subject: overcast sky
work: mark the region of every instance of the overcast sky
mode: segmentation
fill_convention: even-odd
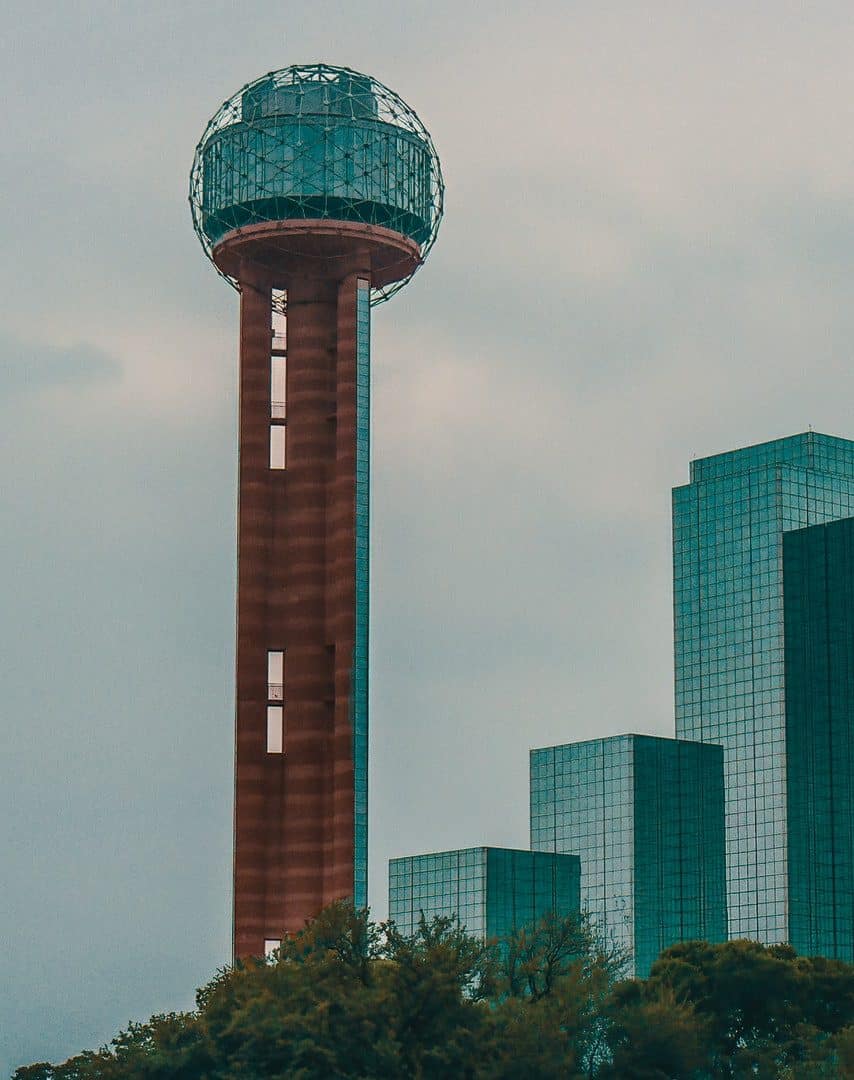
[[[375,311],[373,343],[371,902],[384,915],[389,856],[473,844],[526,845],[528,748],[626,731],[672,734],[669,488],[687,480],[689,459],[807,428],[850,436],[854,329],[854,13],[849,2],[675,3],[273,2],[7,2],[1,51],[0,475],[0,1073],[24,1061],[59,1058],[105,1041],[129,1020],[191,1005],[193,989],[229,958],[235,557],[237,297],[207,265],[192,231],[185,193],[193,149],[210,114],[246,80],[288,63],[324,60],[370,72],[404,96],[432,132],[446,172],[447,214],[431,259],[405,292]]]

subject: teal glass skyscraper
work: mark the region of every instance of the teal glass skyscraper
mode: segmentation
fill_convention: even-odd
[[[690,483],[673,490],[673,528],[676,737],[723,745],[726,788],[727,861],[729,936],[748,937],[769,943],[788,940],[789,883],[787,833],[787,756],[783,592],[783,533],[854,514],[854,442],[809,432],[691,462]]]
[[[410,935],[417,930],[422,913],[429,922],[434,916],[456,917],[469,933],[484,939],[501,938],[536,923],[549,913],[564,917],[578,913],[580,908],[580,865],[576,856],[487,847],[477,847],[391,859],[389,866],[389,916],[403,934]]]
[[[726,932],[723,767],[723,751],[717,746],[639,735],[623,736],[531,750],[531,846],[534,850],[577,853],[581,864],[581,904],[602,936],[630,951],[633,973],[644,978],[662,949],[681,940],[725,941]]]
[[[854,517],[785,534],[783,541],[787,787],[789,922],[789,940],[799,953],[854,961]]]

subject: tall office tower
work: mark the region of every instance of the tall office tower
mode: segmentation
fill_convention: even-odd
[[[785,659],[787,842],[789,902],[789,940],[799,953],[826,956],[854,962],[854,517],[787,533],[783,539]]]
[[[482,939],[503,938],[518,930],[531,926],[550,913],[562,918],[580,911],[579,860],[575,855],[560,855],[500,848],[478,847],[391,859],[389,865],[389,916],[403,934],[410,935],[416,932],[422,913],[428,921],[435,916],[456,917],[469,933]]]
[[[673,491],[674,595],[676,737],[722,744],[725,754],[729,936],[751,938],[770,943],[788,940],[786,746],[783,605],[783,532],[854,514],[854,442],[810,432],[694,461],[691,465],[690,483]]]
[[[644,978],[662,949],[680,941],[700,939],[714,942],[726,940],[723,766],[721,747],[642,735],[625,735],[534,750],[530,752],[531,846],[534,850],[577,853],[581,862],[581,904],[603,936],[631,953],[633,974]]]
[[[240,90],[216,112],[196,150],[189,195],[197,235],[216,268],[241,293],[234,898],[234,955],[260,954],[336,898],[353,897],[358,906],[366,904],[368,679],[369,306],[401,288],[424,260],[435,239],[442,211],[442,173],[431,139],[415,114],[398,96],[367,75],[319,64],[271,72]]]

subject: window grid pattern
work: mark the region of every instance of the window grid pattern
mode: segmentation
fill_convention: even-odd
[[[673,491],[675,694],[677,738],[723,744],[725,775],[729,935],[769,942],[787,941],[786,761],[782,540],[783,532],[848,516],[854,511],[854,443],[811,432],[696,462],[692,466],[693,482]]]
[[[645,976],[661,949],[675,942],[695,938],[723,941],[726,933],[722,750],[716,747],[643,736],[628,735],[531,751],[531,848],[538,850],[576,853],[580,856],[582,909],[589,913],[599,933],[633,954],[635,974]]]
[[[675,942],[694,940],[725,942],[727,934],[724,811],[723,751],[721,746],[638,736],[634,741],[635,758],[634,777],[635,828],[634,843],[635,886],[634,927],[636,972],[645,976],[662,950]]]
[[[531,751],[531,849],[576,854],[580,857],[582,909],[590,914],[599,932],[610,939],[634,951],[633,903],[634,887],[633,843],[634,823],[633,777],[634,769],[632,738],[626,736],[610,739],[589,741]]]
[[[416,933],[422,913],[428,921],[437,916],[456,916],[463,927],[471,934],[482,938],[486,936],[486,904],[487,864],[485,848],[472,848],[392,859],[389,865],[389,917],[405,936]]]
[[[800,954],[826,956],[854,963],[854,519],[793,531],[784,537],[784,611],[786,679],[786,735],[788,759],[787,805],[789,826],[788,865],[790,941]]]
[[[505,938],[515,931],[532,925],[551,912],[562,918],[580,911],[580,864],[577,856],[494,848],[473,848],[394,859],[389,863],[389,916],[403,934],[410,935],[417,930],[422,912],[427,921],[436,916],[457,917],[468,933],[483,939]]]
[[[359,278],[356,293],[356,450],[355,473],[355,623],[353,666],[351,685],[351,717],[353,740],[354,786],[354,901],[357,907],[367,907],[368,783],[368,741],[369,591],[370,457],[370,283]]]
[[[846,476],[854,474],[854,444],[851,440],[829,436],[814,432],[806,432],[741,449],[694,460],[690,465],[690,479],[692,483],[733,476],[751,469],[770,466],[787,465]]]
[[[580,861],[576,855],[557,855],[550,853],[488,848],[487,855],[486,925],[487,938],[505,939],[515,931],[534,925],[548,913],[563,917],[580,912]]]

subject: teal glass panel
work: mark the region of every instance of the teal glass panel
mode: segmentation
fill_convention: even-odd
[[[810,432],[691,463],[692,482],[673,491],[674,636],[676,733],[681,738],[724,745],[729,935],[771,943],[788,940],[787,802],[783,604],[783,534],[787,531],[848,516],[854,512],[854,443]]]
[[[580,857],[582,910],[588,912],[600,936],[632,954],[634,973],[644,977],[662,948],[679,941],[693,939],[724,941],[726,929],[722,748],[644,736],[627,735],[531,751],[531,846],[534,850],[574,853]]]
[[[264,221],[328,218],[389,227],[423,245],[431,236],[435,215],[436,162],[433,146],[401,107],[392,120],[380,117],[378,89],[369,78],[345,71],[307,69],[308,77],[284,84],[276,73],[245,88],[232,121],[207,137],[202,150],[202,229],[213,244],[232,229]]]
[[[416,933],[422,914],[429,921],[437,916],[455,917],[470,934],[481,937],[486,936],[486,848],[471,848],[392,859],[389,865],[389,917],[404,935]]]
[[[590,914],[598,930],[604,937],[633,950],[633,836],[634,832],[633,749],[631,735],[609,739],[593,740],[531,751],[531,846],[533,850],[576,854],[581,860],[581,907]]]
[[[356,286],[356,420],[355,505],[355,635],[351,692],[351,720],[352,726],[355,798],[354,815],[354,901],[357,907],[367,907],[368,792],[369,624],[370,427],[370,283],[360,279]]]
[[[562,917],[580,912],[580,865],[577,857],[508,849],[480,847],[393,859],[389,865],[389,917],[405,935],[416,932],[422,913],[428,921],[436,916],[456,917],[469,934],[485,939],[504,938],[516,931],[533,925],[549,913]]]
[[[486,937],[504,939],[519,930],[532,927],[547,915],[563,917],[580,912],[580,861],[577,856],[555,855],[550,853],[491,848],[487,852]]]
[[[640,736],[635,738],[634,931],[636,973],[644,977],[663,949],[680,941],[701,940],[722,943],[727,935],[726,905],[723,752],[720,746]]]
[[[387,229],[408,239],[421,257],[396,267],[404,276],[373,282],[372,303],[382,302],[403,287],[424,261],[436,239],[443,212],[444,186],[440,163],[430,135],[416,114],[395,92],[366,74],[325,64],[307,64],[272,71],[241,88],[221,105],[206,127],[194,154],[189,192],[194,228],[205,251],[224,278],[237,288],[237,280],[223,269],[213,250],[233,230],[256,227],[253,245],[260,263],[279,266],[282,225],[319,220]],[[272,245],[263,253],[265,235]]]
[[[783,543],[788,843],[789,939],[798,952],[854,962],[854,519],[846,519],[785,534]]]

